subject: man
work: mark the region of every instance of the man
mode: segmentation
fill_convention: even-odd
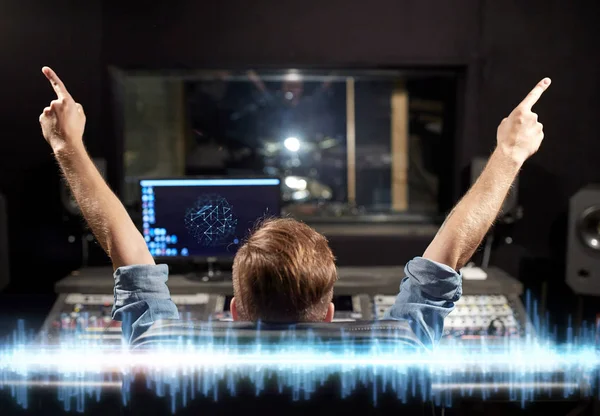
[[[387,315],[387,319],[407,319],[424,344],[432,346],[440,339],[444,320],[461,295],[461,276],[459,272],[472,255],[493,223],[522,164],[537,151],[543,139],[543,127],[531,109],[551,83],[545,77],[498,127],[496,148],[479,178],[450,214],[423,255],[407,263],[396,302]],[[48,66],[41,69],[58,95],[39,117],[44,137],[50,145],[87,222],[101,245],[112,259],[115,281],[113,319],[120,320],[129,317],[123,324],[124,336],[131,341],[146,330],[157,319],[178,319],[177,307],[172,302],[166,285],[168,270],[167,265],[156,265],[143,238],[118,199],[110,190],[87,154],[82,139],[86,119],[82,106],[74,101],[57,75]],[[331,321],[334,314],[332,301],[333,289],[337,276],[334,258],[325,238],[303,223],[290,219],[269,220],[252,233],[236,255],[233,267],[234,299],[230,302],[234,320],[291,321]]]

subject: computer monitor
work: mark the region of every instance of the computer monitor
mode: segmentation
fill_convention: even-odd
[[[279,216],[281,209],[281,195],[280,180],[276,178],[213,178],[209,179],[146,179],[140,181],[143,226],[142,231],[149,249],[154,257],[177,259],[187,258],[206,259],[210,261],[218,261],[232,259],[249,230],[262,218]]]

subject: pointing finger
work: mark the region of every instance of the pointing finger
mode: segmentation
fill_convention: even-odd
[[[42,71],[46,77],[50,82],[58,98],[61,99],[70,97],[70,96],[64,84],[57,75],[51,68],[47,67],[42,67]]]
[[[530,110],[533,106],[540,98],[547,88],[550,86],[551,82],[550,78],[545,78],[539,82],[531,91],[519,105],[519,107],[525,110]]]

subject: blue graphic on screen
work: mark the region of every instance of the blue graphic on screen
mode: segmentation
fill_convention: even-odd
[[[184,179],[178,180],[141,180],[142,197],[143,235],[151,254],[156,257],[230,257],[234,255],[247,233],[261,218],[280,215],[280,179]]]
[[[225,198],[219,195],[214,194],[201,196],[193,207],[188,209],[185,218],[185,224],[188,231],[192,237],[196,240],[199,245],[209,247],[214,247],[231,243],[231,237],[236,235],[237,221],[233,208]]]

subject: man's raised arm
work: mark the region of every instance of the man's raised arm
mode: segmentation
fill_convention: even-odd
[[[551,83],[550,79],[545,77],[527,96],[499,126],[497,133],[497,146],[483,171],[473,186],[452,211],[423,255],[423,257],[449,266],[455,270],[462,268],[471,257],[496,219],[509,190],[524,162],[539,149],[544,136],[542,124],[538,122],[536,114],[531,109]]]
[[[50,145],[83,215],[100,244],[110,257],[115,270],[122,266],[147,264],[154,265],[154,259],[148,250],[143,237],[139,232],[122,204],[105,182],[87,153],[83,143],[83,136],[86,119],[82,106],[71,97],[63,83],[52,69],[45,67],[41,70],[50,82],[57,96],[43,111],[39,119],[44,137]]]
[[[409,262],[405,268],[406,277],[402,281],[396,301],[385,317],[389,319],[408,319],[417,335],[427,346],[435,346],[442,336],[444,318],[451,312],[462,293],[461,274],[457,273],[468,261],[492,225],[521,166],[529,157],[537,151],[543,139],[542,125],[537,122],[537,116],[530,110],[550,84],[550,78],[543,79],[499,126],[497,136],[497,146],[484,170],[476,182],[450,214],[421,258],[417,258]]]

